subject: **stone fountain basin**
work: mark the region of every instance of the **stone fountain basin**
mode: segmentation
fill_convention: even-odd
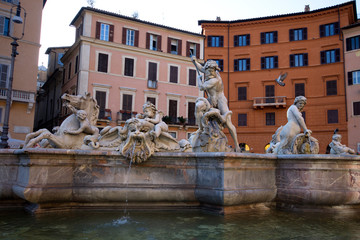
[[[22,198],[34,212],[83,208],[104,209],[203,209],[216,211],[221,214],[234,213],[251,209],[261,209],[274,206],[289,209],[357,209],[360,205],[360,156],[320,155],[286,155],[278,156],[269,154],[231,153],[218,152],[214,153],[156,153],[145,163],[129,166],[129,161],[116,152],[52,149],[28,149],[24,150],[0,150],[0,205],[8,206]]]

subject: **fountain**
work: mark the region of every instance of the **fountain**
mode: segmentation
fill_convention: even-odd
[[[95,100],[88,94],[81,96],[63,95],[64,105],[73,112],[53,134],[47,130],[40,130],[27,136],[25,149],[8,149],[0,151],[0,206],[23,206],[30,211],[38,213],[52,211],[75,209],[99,209],[158,210],[201,209],[226,215],[250,210],[289,209],[293,210],[334,211],[357,210],[360,205],[360,157],[353,155],[324,155],[316,154],[318,150],[317,140],[310,136],[311,132],[299,116],[306,102],[304,97],[300,98],[289,108],[288,115],[289,123],[277,131],[273,137],[271,152],[276,154],[262,154],[240,153],[237,145],[233,148],[228,147],[226,137],[222,131],[224,127],[228,127],[235,144],[237,140],[236,130],[231,122],[231,112],[227,107],[223,91],[221,78],[213,61],[202,65],[192,58],[199,71],[205,73],[205,79],[198,78],[200,89],[206,91],[210,99],[200,98],[196,101],[196,120],[200,128],[189,139],[178,142],[167,133],[167,126],[161,119],[162,113],[149,103],[144,104],[143,113],[126,121],[123,127],[108,127],[99,132],[94,127],[99,111]],[[305,133],[299,133],[302,127]]]

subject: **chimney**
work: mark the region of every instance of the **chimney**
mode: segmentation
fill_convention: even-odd
[[[221,21],[221,19],[218,15],[216,18],[216,21]]]
[[[306,12],[310,12],[310,5],[305,5],[305,7],[304,11]]]

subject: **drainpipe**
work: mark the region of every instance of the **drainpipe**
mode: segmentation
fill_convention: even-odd
[[[346,80],[345,63],[345,45],[343,33],[340,29],[339,32],[339,40],[342,41],[343,49],[343,69],[344,83],[345,101],[345,106],[346,122],[348,122],[348,118],[347,101],[347,96],[346,85],[347,87]],[[339,27],[341,30],[340,25],[340,10],[338,6],[338,17]]]
[[[228,44],[227,51],[228,49],[227,53],[228,52],[227,56],[228,68],[227,81],[228,81],[227,87],[228,89],[227,88],[228,95],[227,97],[228,101],[228,105],[229,107],[230,96],[229,92],[230,86],[229,88],[230,82],[230,63],[229,58],[230,58],[229,54],[230,48],[229,46],[230,42],[230,37],[229,39],[230,35],[229,32],[230,26],[230,22],[228,22]]]

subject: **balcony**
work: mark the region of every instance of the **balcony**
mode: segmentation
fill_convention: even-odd
[[[137,112],[135,112],[124,110],[119,110],[121,111],[117,112],[117,117],[116,121],[117,125],[121,125],[119,124],[123,121],[125,121],[131,118],[136,116]]]
[[[35,93],[31,92],[16,90],[12,90],[12,95],[11,97],[12,101],[22,102],[24,103],[28,103],[28,106],[27,111],[29,114],[34,105],[35,101]],[[6,100],[7,90],[8,92],[8,90],[4,88],[0,88],[0,99],[5,100]]]
[[[281,106],[285,108],[286,106],[286,96],[275,96],[273,97],[257,97],[253,98],[253,105],[254,109],[258,108],[270,107],[274,107],[278,108]]]

